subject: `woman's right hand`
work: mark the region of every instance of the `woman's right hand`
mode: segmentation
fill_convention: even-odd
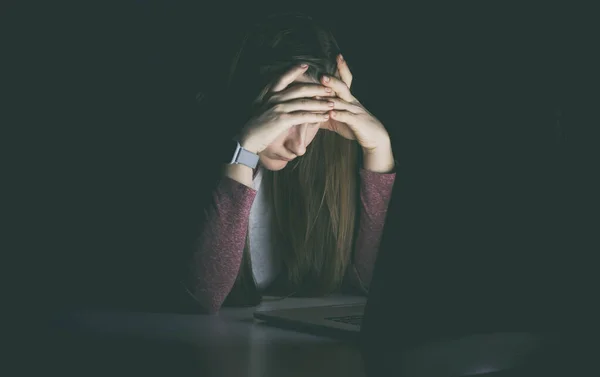
[[[248,121],[242,130],[239,142],[242,147],[254,153],[258,154],[263,151],[284,132],[296,125],[308,123],[314,123],[318,124],[329,119],[328,111],[332,110],[332,104],[324,99],[315,99],[314,97],[329,97],[334,96],[331,89],[320,84],[305,83],[289,86],[307,70],[308,66],[302,65],[293,68],[282,76],[268,89],[262,110]]]

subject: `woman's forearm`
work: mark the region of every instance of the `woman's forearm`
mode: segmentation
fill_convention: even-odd
[[[359,228],[355,242],[353,264],[360,283],[363,290],[367,290],[371,280],[373,270],[377,256],[393,186],[395,181],[395,173],[377,173],[364,169],[360,173],[360,199]]]
[[[224,169],[224,175],[229,178],[246,186],[253,189],[253,179],[254,171],[249,167],[245,165],[241,164],[228,164]]]
[[[376,173],[389,173],[393,171],[395,164],[394,157],[392,151],[391,144],[386,144],[379,148],[369,151],[363,151],[363,166],[365,170]]]
[[[255,197],[256,191],[237,181],[226,176],[220,182],[212,194],[212,199],[209,206],[205,212],[201,229],[190,266],[190,273],[186,289],[201,305],[208,313],[214,313],[218,311],[232,288],[240,267],[247,233],[250,210]]]

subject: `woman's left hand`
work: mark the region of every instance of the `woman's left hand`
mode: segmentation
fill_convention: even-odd
[[[333,108],[330,112],[330,120],[323,123],[320,128],[327,129],[336,133],[348,139],[355,140],[359,143],[365,153],[374,153],[382,149],[390,149],[390,141],[389,136],[383,124],[368,111],[364,107],[350,92],[350,88],[352,81],[352,75],[348,66],[340,54],[337,60],[339,74],[341,79],[331,76],[325,76],[321,78],[321,83],[325,86],[332,88],[337,97],[328,97],[327,100],[333,103]]]

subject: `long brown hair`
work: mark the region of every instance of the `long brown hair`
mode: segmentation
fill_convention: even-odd
[[[358,146],[355,141],[347,140],[332,132],[320,130],[303,156],[298,158],[281,171],[264,171],[261,190],[267,190],[274,209],[274,226],[278,251],[282,253],[283,267],[283,281],[287,291],[305,295],[320,295],[330,293],[339,288],[347,270],[351,256],[356,224],[358,182]],[[245,35],[242,47],[235,56],[230,72],[227,99],[229,107],[233,104],[242,110],[229,115],[229,124],[243,125],[259,104],[267,84],[294,65],[301,62],[309,64],[307,75],[318,80],[322,74],[334,75],[337,67],[336,62],[339,47],[331,32],[321,24],[310,17],[297,13],[272,15],[256,25]],[[225,304],[254,304],[259,301],[252,275],[249,246],[247,241],[240,271],[234,287]]]

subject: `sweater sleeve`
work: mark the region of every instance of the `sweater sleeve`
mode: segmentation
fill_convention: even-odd
[[[212,193],[212,199],[204,215],[201,226],[201,232],[196,242],[196,246],[190,266],[189,277],[185,288],[200,304],[209,313],[217,313],[233,286],[240,267],[247,234],[250,211],[257,191],[227,177],[223,177]]]
[[[389,203],[391,196],[396,174],[394,173],[375,173],[361,168],[360,175],[360,190],[359,227],[355,241],[353,261],[350,267],[349,274],[349,283],[353,286],[359,288],[363,293],[367,293],[370,283],[382,235]]]

